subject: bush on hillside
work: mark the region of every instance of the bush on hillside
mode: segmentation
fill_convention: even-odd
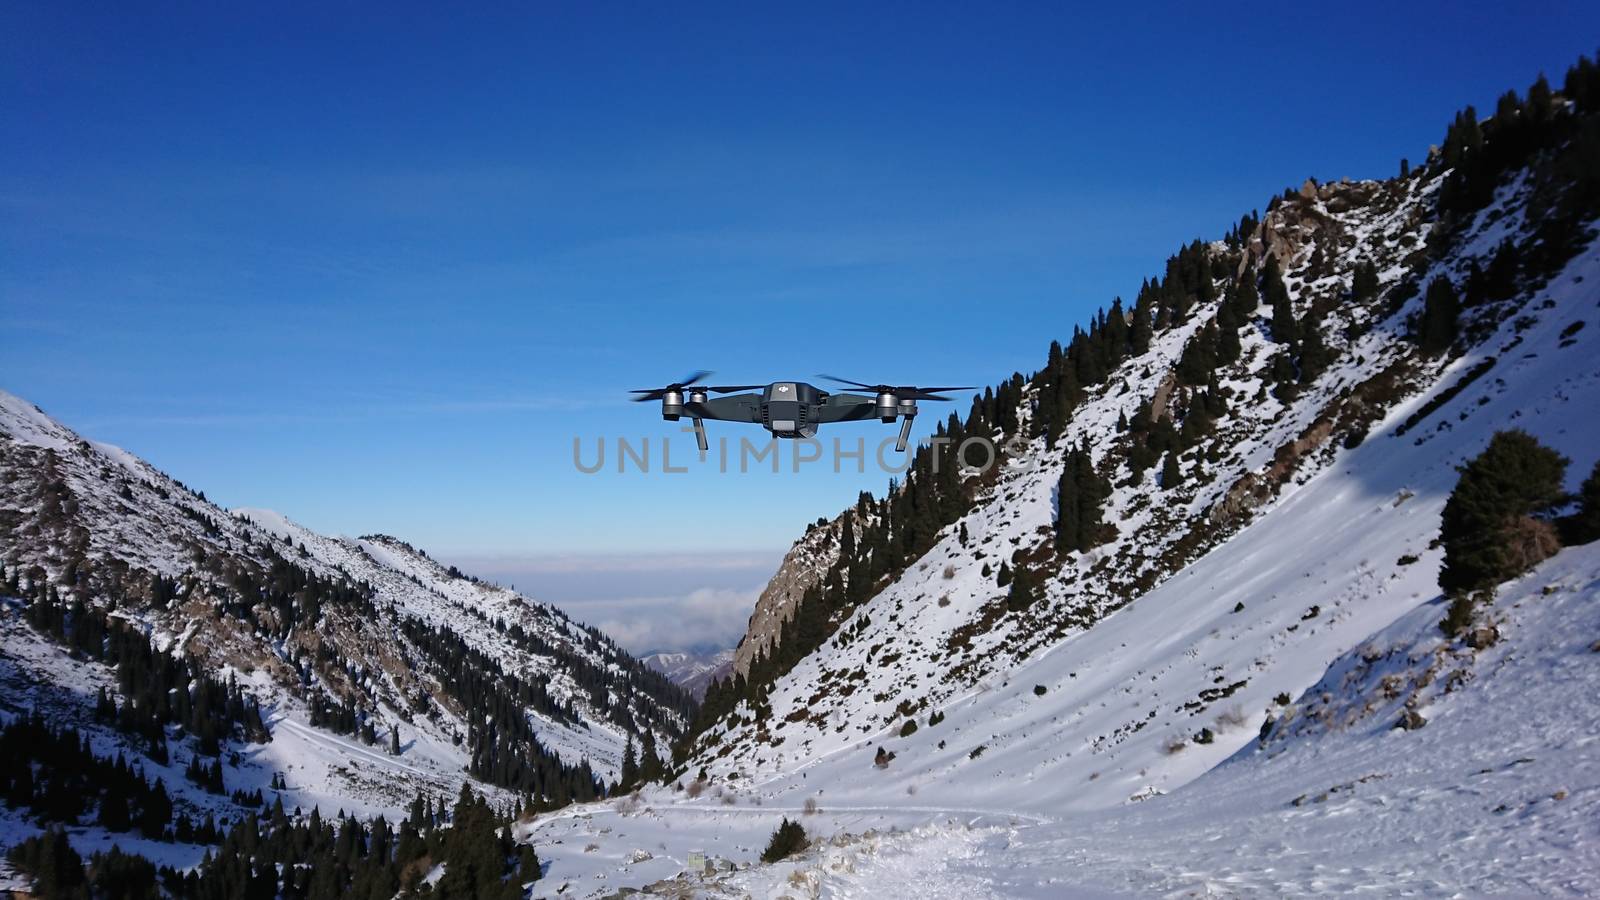
[[[1563,481],[1567,459],[1522,430],[1497,432],[1482,453],[1460,468],[1460,477],[1442,513],[1440,539],[1446,553],[1438,582],[1445,593],[1455,598],[1490,589],[1546,558],[1559,547],[1551,523],[1539,518],[1564,502]]]
[[[777,862],[805,849],[807,842],[805,830],[799,822],[784,818],[772,835],[768,845],[761,855],[761,861],[765,863]]]

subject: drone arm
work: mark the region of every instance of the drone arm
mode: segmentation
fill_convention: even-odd
[[[689,402],[685,404],[685,411],[697,420],[701,419],[747,423],[756,423],[760,421],[760,396],[756,394],[737,394],[725,397],[710,398],[702,402]]]
[[[876,418],[874,398],[850,393],[830,394],[819,408],[819,423],[829,423],[866,420]]]

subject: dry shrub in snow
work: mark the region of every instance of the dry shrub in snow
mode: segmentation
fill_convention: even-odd
[[[1248,723],[1248,716],[1242,706],[1235,705],[1219,713],[1216,720],[1217,729],[1219,733],[1243,727]]]

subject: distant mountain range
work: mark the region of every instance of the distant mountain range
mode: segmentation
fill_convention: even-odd
[[[136,632],[162,653],[180,653],[219,678],[233,677],[263,710],[270,742],[235,741],[238,763],[224,764],[225,784],[261,784],[287,777],[286,805],[400,812],[420,790],[451,794],[470,776],[482,789],[558,802],[596,797],[619,778],[624,747],[630,740],[670,747],[693,714],[694,698],[592,628],[580,625],[555,608],[437,563],[420,549],[389,535],[330,538],[267,509],[226,510],[124,450],[84,439],[21,398],[0,391],[0,558],[12,594],[27,604],[7,614],[0,665],[17,683],[62,684],[109,667],[73,660],[73,650],[23,620],[52,621],[43,610],[58,607],[69,622],[86,614]],[[93,730],[92,697],[67,691],[6,698],[10,705]],[[149,749],[104,729],[107,745],[140,761]],[[181,730],[166,740],[175,756],[187,753]]]
[[[697,699],[703,697],[706,689],[714,680],[727,677],[732,671],[735,651],[731,649],[670,652],[658,652],[639,657],[642,662],[667,676],[669,680],[690,692]]]

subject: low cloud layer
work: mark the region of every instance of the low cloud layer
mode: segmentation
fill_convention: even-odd
[[[556,606],[576,619],[599,628],[632,653],[720,649],[735,646],[744,632],[757,597],[781,560],[781,552],[730,554],[594,555],[455,557],[447,561],[464,571],[517,589],[523,593]]]

